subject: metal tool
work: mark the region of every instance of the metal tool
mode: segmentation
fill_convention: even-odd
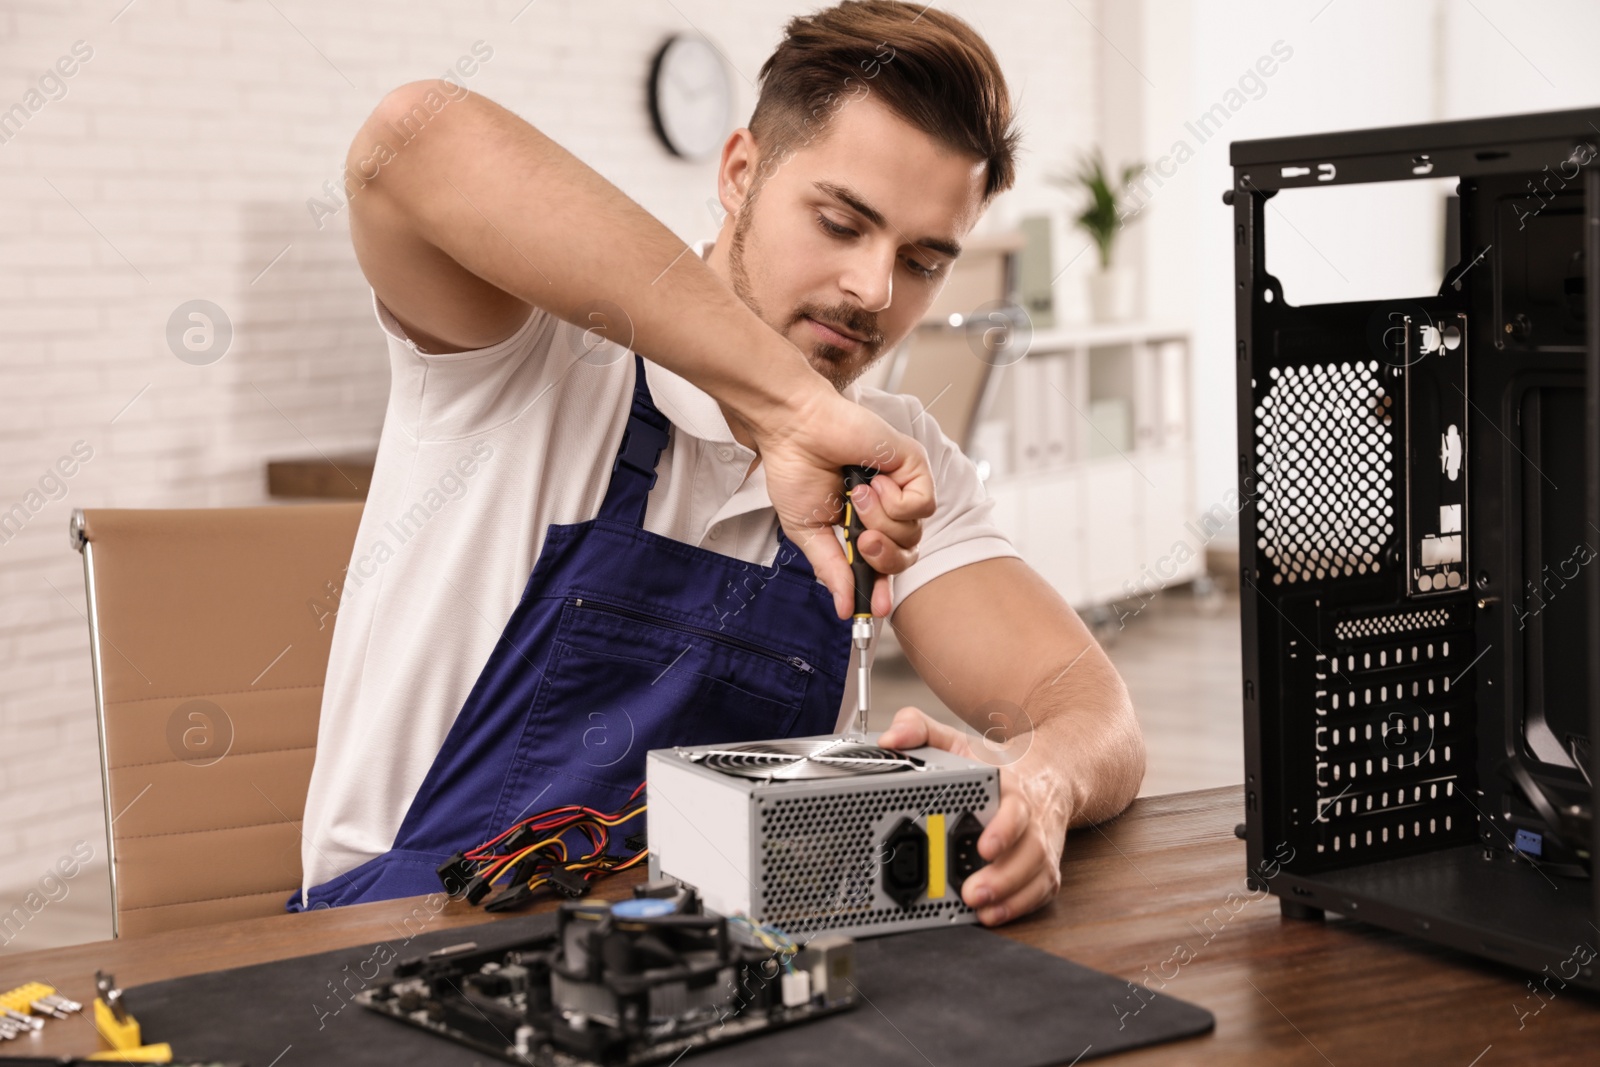
[[[23,1013],[10,1008],[5,1008],[0,1014],[0,1021],[17,1030],[38,1030],[43,1028],[43,1020],[34,1016]]]
[[[846,466],[843,471],[846,494],[844,520],[846,556],[852,572],[854,588],[854,613],[852,625],[852,640],[857,653],[857,713],[855,723],[845,736],[853,741],[865,741],[867,734],[867,720],[870,701],[870,674],[868,649],[873,633],[872,595],[877,573],[870,563],[857,549],[857,540],[866,528],[849,495],[856,486],[868,484],[879,472],[876,468],[862,466]]]
[[[114,977],[98,970],[95,977],[97,995],[119,1023],[128,1023],[129,1016],[122,1002],[122,991],[116,987]]]
[[[123,994],[112,975],[97,970],[95,977],[96,996],[93,1007],[95,1029],[113,1051],[96,1054],[92,1059],[104,1059],[130,1063],[171,1063],[173,1059],[170,1045],[164,1042],[144,1044],[139,1022],[123,1005]]]

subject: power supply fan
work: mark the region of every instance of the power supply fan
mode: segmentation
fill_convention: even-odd
[[[774,780],[822,779],[904,771],[922,767],[922,761],[893,750],[846,740],[829,738],[761,741],[698,750],[689,757],[706,767],[726,774],[755,779]]]

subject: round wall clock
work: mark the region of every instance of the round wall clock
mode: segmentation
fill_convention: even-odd
[[[649,102],[655,130],[668,149],[681,158],[695,160],[707,159],[718,150],[729,130],[732,112],[732,88],[720,55],[705,39],[696,35],[683,34],[670,37],[654,57],[649,82]]]

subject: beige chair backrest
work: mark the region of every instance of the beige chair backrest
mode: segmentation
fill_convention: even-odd
[[[1014,357],[997,355],[994,346],[1007,343],[1011,335],[1000,306],[1014,287],[1015,256],[1024,243],[1021,231],[969,240],[962,255],[951,268],[949,278],[919,324],[896,353],[880,387],[917,398],[946,435],[964,450],[970,446],[974,420],[985,404],[985,393],[994,379],[993,367]]]
[[[993,369],[989,361],[993,359],[984,344],[982,333],[972,334],[963,329],[950,329],[933,326],[920,326],[908,337],[894,391],[915,397],[947,436],[964,449],[969,445],[973,422]]]
[[[73,514],[73,543],[83,553],[117,934],[122,937],[279,912],[301,879],[300,825],[315,748],[322,690],[338,602],[363,506],[359,503],[202,510],[85,510]]]

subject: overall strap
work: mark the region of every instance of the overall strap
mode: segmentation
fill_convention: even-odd
[[[775,564],[808,578],[815,578],[814,570],[801,548],[787,536],[780,522],[777,527],[777,539],[778,547],[774,560]]]
[[[656,466],[668,440],[670,421],[654,406],[647,383],[642,357],[634,354],[636,377],[630,414],[613,466],[610,481],[598,517],[642,528],[649,494],[657,479]],[[787,537],[779,523],[777,534],[778,548],[773,562],[778,566],[814,580],[814,570],[804,553]]]
[[[635,352],[635,382],[629,418],[615,458],[607,491],[599,512],[599,518],[642,527],[650,491],[657,479],[656,468],[658,460],[668,441],[669,421],[653,404],[647,384],[642,357]]]

